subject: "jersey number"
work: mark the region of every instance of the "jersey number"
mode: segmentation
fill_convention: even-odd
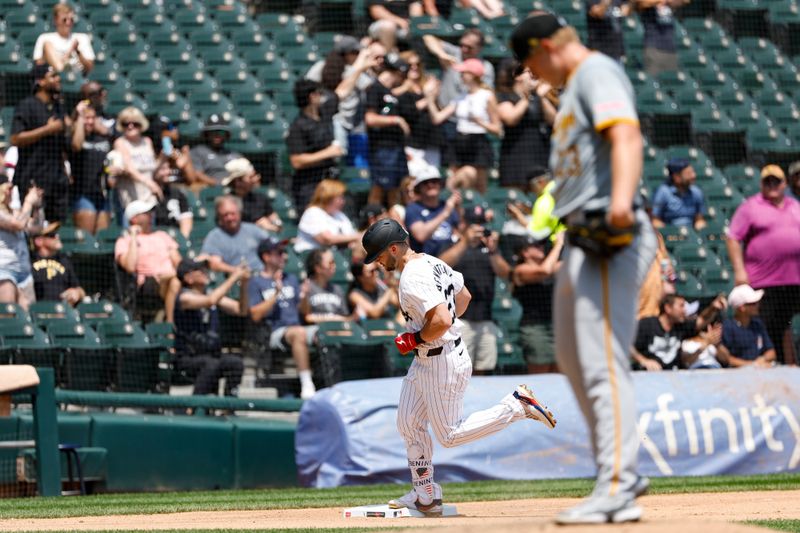
[[[446,289],[444,293],[447,303],[448,310],[452,317],[454,323],[456,319],[456,313],[454,299],[454,287],[451,283]]]

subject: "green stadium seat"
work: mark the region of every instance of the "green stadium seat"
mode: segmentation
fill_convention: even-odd
[[[273,208],[279,215],[283,221],[290,220],[297,220],[298,214],[291,197],[279,188],[270,186],[261,188],[262,192],[266,194],[272,204]]]
[[[63,244],[65,253],[70,253],[77,250],[82,251],[96,249],[97,245],[95,238],[89,232],[74,227],[66,226],[61,226],[58,231],[60,239]]]
[[[160,27],[153,28],[148,31],[144,32],[147,40],[151,45],[160,58],[164,53],[178,53],[185,52],[187,44],[181,35],[177,26],[171,23],[166,23]]]
[[[93,7],[91,10],[86,11],[85,15],[89,18],[96,32],[102,36],[109,37],[116,33],[136,33],[136,28],[130,20],[125,17],[125,13],[121,6],[112,0],[109,0],[106,4]]]
[[[706,200],[708,205],[730,217],[744,199],[738,189],[726,183],[718,184],[708,183],[703,187]]]
[[[706,295],[706,290],[701,281],[691,273],[681,270],[677,272],[677,279],[675,283],[676,293],[684,297],[688,300],[693,300],[705,297]]]
[[[0,337],[3,341],[3,351],[11,351],[11,360],[13,364],[26,364],[38,367],[53,368],[56,372],[56,383],[61,383],[61,353],[51,343],[47,335],[40,329],[33,324],[27,323],[21,325],[0,321]]]
[[[93,69],[90,75],[90,79],[99,81],[106,87],[114,85],[119,79],[124,77],[121,73],[121,68],[120,64],[111,58],[107,58],[103,61],[96,61]]]
[[[493,373],[498,375],[517,374],[527,373],[527,362],[523,352],[518,343],[512,341],[512,337],[501,324],[497,329],[497,337],[496,341],[498,354],[497,364]]]
[[[26,2],[15,9],[3,12],[3,17],[6,24],[7,31],[13,36],[18,36],[22,30],[32,30],[41,32],[45,30],[46,26],[45,22],[40,17],[40,13],[33,2]]]
[[[231,97],[235,102],[237,98],[252,100],[255,95],[262,95],[265,89],[262,85],[255,77],[248,73],[246,64],[240,60],[224,65],[218,63],[215,67],[215,78],[219,84],[220,89]]]
[[[413,354],[402,355],[396,349],[394,343],[394,338],[405,330],[396,321],[389,319],[369,319],[359,322],[360,325],[371,339],[380,340],[387,350],[390,355],[390,359],[392,364],[392,375],[399,376],[404,376],[414,359]]]
[[[691,37],[696,39],[702,44],[703,48],[711,50],[728,48],[731,44],[731,40],[723,28],[716,22],[709,18],[686,18],[681,21],[683,27]]]
[[[180,29],[183,33],[191,34],[198,30],[206,28],[212,27],[212,23],[206,15],[198,9],[178,9],[178,10],[171,12],[171,19]]]
[[[6,324],[17,325],[25,323],[30,323],[31,319],[29,313],[23,308],[17,304],[11,303],[2,303],[0,306],[0,323]]]
[[[677,91],[691,88],[697,90],[701,89],[699,83],[691,77],[691,75],[681,71],[664,71],[658,75],[657,80],[661,89],[669,92],[673,94]]]
[[[106,323],[126,323],[131,322],[130,318],[127,312],[118,304],[108,301],[101,300],[97,302],[82,303],[78,305],[78,311],[80,315],[82,323],[89,326],[96,326]]]
[[[698,232],[701,237],[706,243],[708,246],[717,248],[724,247],[724,242],[726,235],[727,229],[729,225],[729,221],[725,219],[708,219],[704,228]]]
[[[112,390],[119,392],[148,392],[156,390],[159,379],[159,367],[161,348],[158,344],[152,344],[146,332],[137,325],[127,322],[108,322],[97,325],[99,340],[117,350],[112,375]]]
[[[754,152],[775,152],[785,150],[791,150],[793,146],[791,142],[780,130],[765,123],[755,124],[748,128],[747,135],[747,141],[749,149]]]
[[[59,323],[80,323],[80,314],[70,305],[60,301],[38,301],[30,305],[29,311],[32,319],[36,325],[45,329],[52,324]]]
[[[680,245],[690,245],[699,246],[703,244],[703,240],[695,231],[691,226],[685,226],[667,225],[657,229],[664,239],[665,245],[669,248],[673,248]]]
[[[136,26],[138,30],[147,33],[163,27],[168,21],[168,17],[165,16],[164,13],[157,10],[138,10],[130,14],[130,19]]]
[[[43,24],[41,26],[25,27],[19,30],[14,36],[27,58],[32,56],[36,41],[40,34],[48,30],[46,28]]]
[[[152,322],[145,325],[145,330],[150,340],[150,344],[156,344],[168,349],[174,348],[175,342],[175,328],[173,324],[169,322]]]
[[[509,332],[511,336],[515,341],[519,333],[519,327],[523,312],[522,306],[516,298],[507,297],[496,297],[492,304],[492,320],[505,326]]]
[[[297,254],[294,250],[294,246],[287,247],[288,254],[286,264],[284,268],[284,272],[296,275],[301,279],[305,279],[305,266],[304,262],[305,260],[304,256]]]
[[[58,323],[48,326],[48,333],[53,345],[67,350],[64,354],[63,375],[64,387],[68,389],[87,390],[106,390],[109,383],[109,374],[112,358],[111,346],[101,343],[95,332],[88,326],[81,324],[66,324]]]
[[[4,42],[0,43],[0,72],[25,74],[30,72],[32,65],[31,61],[25,57],[24,52],[16,41],[8,35]]]
[[[711,162],[707,155],[701,150],[693,146],[677,146],[670,146],[665,152],[667,160],[674,158],[681,158],[688,159],[692,164],[696,172],[701,172],[703,168],[711,165]]]

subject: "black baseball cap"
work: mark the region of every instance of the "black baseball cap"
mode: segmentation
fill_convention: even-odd
[[[257,248],[257,253],[260,258],[263,254],[270,253],[277,250],[283,250],[286,246],[288,244],[288,240],[281,240],[271,237],[265,239],[260,242]]]
[[[179,280],[183,281],[185,276],[190,273],[196,271],[200,270],[204,270],[208,268],[208,262],[204,260],[205,261],[197,261],[187,258],[183,258],[179,264],[176,270],[177,276]]]
[[[542,11],[533,14],[517,25],[512,34],[510,41],[510,47],[514,54],[515,59],[522,64],[532,52],[539,46],[541,39],[549,38],[560,29],[567,25],[563,19],[551,13]]]
[[[362,238],[362,245],[367,253],[364,263],[367,264],[374,262],[381,253],[391,244],[405,242],[409,236],[406,230],[395,219],[383,219],[376,222],[369,227]]]
[[[398,54],[394,53],[390,53],[385,56],[384,61],[384,67],[385,69],[397,71],[403,74],[407,74],[410,68],[407,62],[402,59]]]

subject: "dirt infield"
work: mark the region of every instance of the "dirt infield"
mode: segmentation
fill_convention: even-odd
[[[508,532],[518,533],[521,526],[529,530],[545,532],[602,531],[611,530],[612,526],[596,527],[556,527],[551,518],[563,509],[575,504],[577,499],[539,499],[528,500],[458,503],[458,517],[434,519],[344,519],[340,508],[244,511],[194,512],[148,515],[125,515],[52,519],[17,519],[0,521],[0,531],[66,530],[79,531],[117,529],[240,529],[368,527],[382,528],[386,527],[435,528],[442,531],[485,533]],[[759,492],[707,493],[647,496],[641,499],[646,514],[642,523],[613,527],[613,531],[702,533],[764,531],[763,529],[730,523],[758,519],[800,519],[800,491],[763,491]]]

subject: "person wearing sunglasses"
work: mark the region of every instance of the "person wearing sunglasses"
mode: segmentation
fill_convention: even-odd
[[[41,34],[35,43],[33,57],[34,61],[39,64],[49,64],[58,72],[70,70],[87,75],[94,68],[95,55],[89,34],[72,31],[76,20],[74,8],[66,3],[56,3],[53,8],[53,20],[56,31]]]
[[[777,165],[771,164],[764,167],[761,172],[761,191],[745,200],[736,210],[731,220],[726,242],[736,286],[749,285],[756,290],[764,290],[761,306],[761,314],[768,334],[776,347],[777,363],[797,364],[790,326],[793,315],[800,313],[800,202],[786,195],[787,182],[783,169]]]
[[[149,122],[141,111],[134,107],[126,107],[118,114],[116,127],[117,131],[122,134],[114,143],[114,150],[120,154],[122,162],[122,172],[116,176],[115,185],[120,206],[124,210],[133,200],[154,201],[162,198],[163,194],[161,189],[152,177],[156,167],[156,156],[151,139],[143,135],[149,128]]]

